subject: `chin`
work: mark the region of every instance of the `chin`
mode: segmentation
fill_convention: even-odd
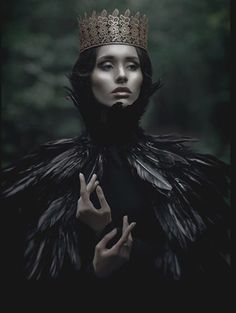
[[[133,103],[128,103],[126,104],[122,104],[123,107],[131,106]]]
[[[120,104],[122,107],[126,107],[131,105],[134,104],[126,101],[119,100],[115,102],[112,106],[116,104]]]

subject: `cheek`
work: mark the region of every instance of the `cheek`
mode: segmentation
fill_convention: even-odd
[[[106,89],[107,85],[109,81],[110,80],[106,77],[108,76],[103,74],[105,73],[96,73],[96,72],[92,75],[91,80],[92,84],[92,88],[97,89],[97,88],[102,89]]]
[[[143,77],[141,75],[141,78],[139,80],[139,87],[140,89],[143,82]]]
[[[143,82],[143,78],[142,74],[140,75],[136,75],[138,76],[134,77],[133,82],[135,89],[137,89],[137,91],[141,89],[141,86]]]

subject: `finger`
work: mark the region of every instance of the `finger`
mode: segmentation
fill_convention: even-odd
[[[116,227],[115,229],[114,229],[103,237],[103,239],[97,244],[97,248],[100,249],[105,248],[109,241],[116,235],[117,231]]]
[[[122,235],[118,242],[113,247],[117,249],[120,249],[125,242],[127,241],[132,230],[135,227],[136,223],[134,222],[132,223],[131,223]]]
[[[123,218],[123,220],[122,233],[124,233],[126,229],[127,229],[129,225],[128,221],[128,217],[126,214]],[[131,242],[132,240],[132,236],[131,231],[128,238]]]
[[[92,193],[96,188],[99,184],[99,182],[100,181],[96,180],[92,188],[90,193]]]
[[[126,229],[127,229],[129,225],[128,221],[128,217],[126,214],[123,218],[122,233],[124,233]]]
[[[87,192],[90,194],[92,191],[94,184],[96,180],[97,176],[96,174],[93,174],[90,181],[89,182],[86,188],[87,188]]]
[[[106,200],[105,196],[101,187],[102,186],[97,186],[96,191],[101,207],[101,210],[110,210],[110,208]]]
[[[132,240],[132,234],[130,231],[128,238],[128,240],[132,242],[133,238]],[[128,220],[128,215],[127,217],[127,224],[126,229],[129,225]]]
[[[80,194],[81,198],[85,201],[89,200],[89,198],[86,186],[85,178],[83,174],[81,173],[79,174],[80,184]]]
[[[133,240],[131,231],[128,237],[128,239],[131,243]]]

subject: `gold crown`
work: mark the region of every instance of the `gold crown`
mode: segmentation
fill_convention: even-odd
[[[132,14],[128,8],[124,13],[119,15],[119,10],[115,9],[110,15],[105,9],[99,15],[94,10],[91,15],[92,16],[87,16],[87,13],[85,13],[83,18],[78,19],[80,31],[80,52],[92,47],[110,44],[127,44],[135,46],[140,47],[146,50],[147,48],[148,22],[146,15],[142,15],[138,12],[133,16],[129,15]]]

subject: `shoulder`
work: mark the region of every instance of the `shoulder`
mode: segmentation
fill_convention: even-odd
[[[3,173],[7,173],[15,169],[19,169],[25,166],[35,165],[39,162],[49,162],[58,156],[64,153],[69,153],[73,151],[78,153],[81,152],[88,147],[90,143],[88,137],[84,134],[80,135],[82,136],[71,138],[67,138],[48,141],[48,142],[41,144],[35,149],[31,151],[22,157],[16,160],[9,166],[3,168]]]
[[[199,190],[199,187],[203,191],[204,188],[209,189],[214,193],[215,192],[223,194],[227,193],[229,185],[229,165],[224,162],[213,155],[200,153],[193,150],[193,143],[197,141],[192,138],[172,134],[168,135],[150,135],[142,134],[136,143],[131,146],[128,150],[128,160],[132,166],[136,168],[138,173],[141,173],[142,177],[146,178],[148,177],[149,182],[155,182],[158,173],[159,179],[161,177],[163,183],[155,184],[165,190],[170,191],[170,186],[178,186],[182,188],[190,186],[195,190]]]
[[[188,137],[182,137],[173,135],[155,136],[146,135],[141,138],[137,145],[132,147],[128,153],[128,159],[131,165],[140,178],[148,182],[151,187],[154,203],[155,212],[170,241],[174,238],[179,242],[180,246],[185,247],[188,242],[195,242],[200,235],[208,230],[223,228],[228,227],[230,213],[228,204],[230,187],[229,165],[212,155],[195,152],[191,147],[191,144],[194,140]]]
[[[207,170],[207,169],[221,172],[227,175],[229,174],[229,165],[212,154],[202,153],[198,152],[194,147],[194,145],[198,140],[194,138],[172,134],[166,135],[144,135],[141,142],[146,147],[150,148],[150,152],[162,155],[168,156],[173,165],[183,164],[187,167],[197,168],[200,170]]]
[[[86,135],[82,134],[82,136],[71,138],[55,140],[42,144],[36,149],[16,161],[12,165],[7,167],[2,170],[2,192],[4,197],[10,197],[27,189],[41,182],[57,182],[68,176],[72,175],[75,168],[79,167],[90,144]]]

